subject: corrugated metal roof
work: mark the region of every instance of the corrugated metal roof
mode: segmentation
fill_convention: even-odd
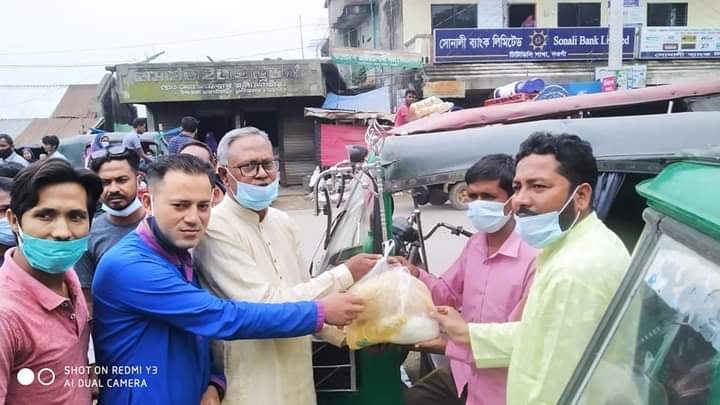
[[[342,121],[343,120],[358,120],[365,121],[371,119],[377,119],[391,124],[394,120],[394,114],[387,113],[367,112],[357,112],[350,110],[330,109],[307,107],[304,110],[304,116],[307,118],[317,118],[321,119]]]
[[[96,126],[100,119],[96,118],[41,118],[33,120],[27,128],[15,138],[15,145],[20,146],[40,143],[43,136],[48,135],[55,135],[62,139],[68,137],[85,134],[89,128]]]
[[[69,85],[65,93],[52,114],[53,119],[54,118],[96,117],[99,111],[97,104],[98,104],[97,96],[98,86],[94,84],[85,85]]]
[[[64,85],[57,86],[53,85],[49,86],[41,85],[0,85],[0,119],[22,119],[45,118],[51,117],[58,104],[63,97],[68,87]]]
[[[10,85],[0,86],[0,132],[7,133],[14,137],[17,145],[26,145],[39,143],[42,137],[46,135],[55,135],[62,138],[86,133],[89,128],[96,126],[101,118],[101,106],[97,97],[97,85],[84,85],[37,86],[33,85]]]
[[[0,133],[10,135],[14,139],[28,127],[32,121],[32,119],[0,119]]]

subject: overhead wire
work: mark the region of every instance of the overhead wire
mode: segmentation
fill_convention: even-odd
[[[0,56],[15,56],[42,55],[72,53],[79,53],[111,50],[126,49],[141,48],[149,46],[160,46],[200,42],[238,37],[243,36],[276,32],[285,31],[299,28],[296,24],[295,26],[290,26],[264,30],[250,31],[218,36],[207,37],[190,39],[148,43],[140,44],[112,46],[108,47],[60,50],[33,51],[23,52],[0,52]],[[309,24],[303,26],[312,27],[325,27],[329,25],[325,24]]]
[[[46,68],[50,69],[65,68],[81,68],[102,67],[123,64],[133,63],[133,61],[124,60],[125,61],[90,64],[0,64],[0,69],[8,68],[13,69],[22,68],[41,69]],[[306,45],[304,48],[298,47],[273,50],[250,54],[224,58],[217,61],[219,62],[247,58],[258,56],[271,55],[277,53],[294,51],[303,49],[313,48],[313,45]]]

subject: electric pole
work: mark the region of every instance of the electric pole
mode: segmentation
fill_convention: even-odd
[[[608,37],[609,44],[608,67],[612,69],[622,68],[623,43],[623,6],[624,0],[610,0],[609,30]]]
[[[300,32],[301,52],[301,56],[304,61],[305,58],[304,45],[303,34],[303,30],[302,17],[300,13],[299,18],[299,28]]]

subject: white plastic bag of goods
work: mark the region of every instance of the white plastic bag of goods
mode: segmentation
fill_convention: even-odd
[[[429,317],[429,313],[435,309],[430,292],[422,282],[410,274],[406,268],[389,266],[386,259],[381,259],[369,273],[349,289],[350,293],[360,297],[365,301],[365,309],[346,329],[348,347],[357,349],[380,343],[413,344],[436,338],[439,334],[439,327],[436,321]]]

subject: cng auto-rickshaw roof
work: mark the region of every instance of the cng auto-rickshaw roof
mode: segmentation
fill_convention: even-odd
[[[515,155],[521,143],[533,132],[566,133],[575,134],[591,143],[600,169],[606,171],[658,173],[668,161],[690,158],[708,160],[720,160],[720,112],[692,112],[672,114],[536,121],[506,125],[497,125],[408,136],[391,136],[386,139],[381,152],[381,160],[388,166],[385,171],[385,187],[391,191],[399,191],[418,186],[463,181],[465,170],[485,155],[499,153]]]
[[[637,186],[637,190],[640,195],[646,198],[649,206],[716,239],[720,240],[720,164],[705,164],[693,162],[680,162],[671,165],[664,169],[658,176]]]
[[[396,135],[424,133],[473,127],[501,123],[521,122],[565,113],[570,114],[577,111],[584,111],[669,100],[674,100],[720,93],[720,80],[684,83],[658,86],[630,90],[580,95],[562,98],[473,108],[435,115],[423,118],[393,129],[389,132]]]

